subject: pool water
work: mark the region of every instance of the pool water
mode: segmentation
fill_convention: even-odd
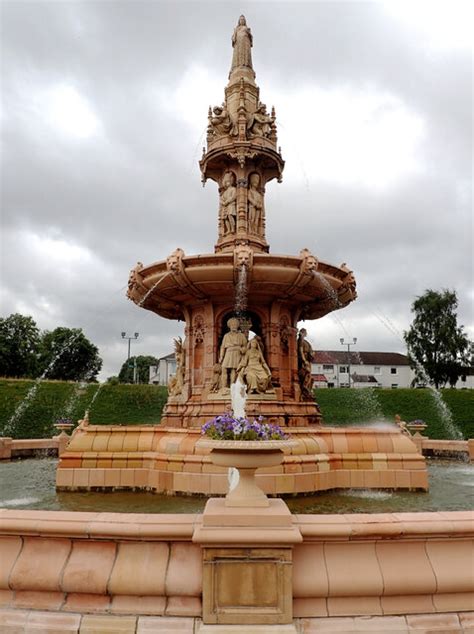
[[[203,497],[172,496],[143,492],[55,492],[57,458],[29,459],[0,463],[0,506],[8,509],[53,510],[96,512],[168,513],[201,513],[207,500]],[[441,460],[427,460],[430,486],[429,492],[409,492],[348,489],[302,496],[285,498],[290,510],[295,513],[327,514],[332,513],[364,513],[471,510],[474,505],[474,464]]]

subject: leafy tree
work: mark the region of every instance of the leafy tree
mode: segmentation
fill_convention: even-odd
[[[138,383],[148,383],[149,379],[149,367],[152,365],[157,365],[158,361],[156,357],[152,356],[131,356],[128,362],[124,362],[119,373],[119,379],[121,383],[134,383],[134,373],[135,361],[136,359],[136,363],[138,378]]]
[[[403,334],[407,345],[410,364],[415,373],[417,381],[423,384],[428,381],[434,384],[436,388],[447,384],[454,385],[458,379],[463,374],[463,370],[469,363],[469,357],[472,346],[462,326],[458,326],[456,310],[458,304],[456,292],[447,290],[439,292],[428,289],[413,302],[411,309],[415,316],[410,329]]]
[[[0,375],[11,377],[36,377],[38,370],[38,358],[40,342],[40,333],[35,322],[32,317],[15,313],[6,318],[0,318]]]
[[[94,381],[102,366],[102,360],[99,355],[99,349],[87,339],[81,329],[74,329],[59,327],[50,332],[45,331],[42,337],[40,363],[42,372],[46,372],[46,378],[64,380],[85,380]]]

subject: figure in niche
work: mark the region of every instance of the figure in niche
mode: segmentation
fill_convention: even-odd
[[[221,379],[221,366],[219,363],[215,363],[213,367],[213,371],[211,384],[210,391],[211,393],[215,393],[219,391],[220,387]]]
[[[217,136],[219,136],[230,133],[232,126],[232,122],[226,107],[223,102],[222,106],[215,106],[213,109],[213,116],[210,117],[210,125],[211,131]]]
[[[253,38],[251,33],[251,29],[247,26],[245,16],[241,15],[239,19],[238,24],[235,28],[232,37],[233,55],[232,60],[231,71],[238,67],[244,66],[252,68],[251,49],[253,45]]]
[[[235,186],[235,175],[231,172],[225,172],[222,183],[223,190],[220,199],[220,211],[224,226],[224,234],[230,234],[235,233],[236,229],[237,215],[237,190]]]
[[[265,104],[260,103],[255,113],[250,116],[247,123],[247,127],[250,138],[257,136],[265,137],[269,137],[271,130],[271,125],[273,122],[273,117],[267,113]]]
[[[298,374],[302,398],[304,400],[314,400],[312,392],[313,385],[313,381],[311,373],[311,366],[313,355],[313,351],[310,343],[306,339],[307,333],[306,329],[302,328],[299,333],[297,345],[298,357]]]
[[[219,362],[221,365],[221,388],[227,388],[236,381],[237,375],[237,369],[246,350],[247,342],[247,338],[239,329],[240,324],[238,318],[231,318],[226,322],[229,330],[224,336],[220,347]]]
[[[250,231],[256,234],[259,232],[260,225],[262,217],[263,205],[263,196],[258,189],[260,184],[260,175],[256,173],[250,174],[248,196],[248,214]]]
[[[238,374],[242,381],[246,384],[248,393],[265,393],[271,386],[271,372],[265,360],[257,338],[255,337],[249,343],[245,354],[240,362],[238,369]]]
[[[184,384],[185,372],[185,348],[180,336],[176,339],[174,339],[176,366],[176,374],[170,381],[168,386],[170,395],[173,396],[181,395]]]

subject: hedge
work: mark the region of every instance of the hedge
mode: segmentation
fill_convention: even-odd
[[[7,379],[0,379],[0,433],[7,427],[7,434],[17,438],[51,437],[55,433],[54,422],[61,417],[70,417],[74,422],[83,417],[86,409],[90,410],[89,420],[93,424],[158,424],[167,396],[167,388],[150,385],[128,385],[88,384],[83,390],[76,382],[42,381],[26,403],[24,399],[35,386],[34,381]],[[428,423],[427,434],[432,438],[449,438],[453,435],[444,423],[432,392],[427,389],[340,389],[317,389],[316,398],[321,408],[325,425],[346,425],[361,424],[376,421],[392,421],[397,413],[406,421],[421,419]],[[441,391],[444,400],[451,411],[454,423],[462,432],[465,438],[474,437],[474,390],[459,390],[447,389]],[[14,423],[8,427],[7,422],[22,403],[25,403]]]

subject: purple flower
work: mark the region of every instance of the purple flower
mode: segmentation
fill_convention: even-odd
[[[227,414],[218,415],[211,420],[206,422],[201,429],[201,433],[213,439],[222,440],[283,440],[288,438],[279,426],[274,424],[264,423],[264,417],[260,416],[252,421],[245,417],[234,418],[231,414]]]

